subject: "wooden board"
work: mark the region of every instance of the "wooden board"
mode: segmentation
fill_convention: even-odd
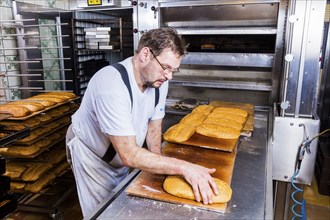
[[[184,160],[210,168],[216,168],[216,172],[211,176],[221,179],[230,185],[236,156],[236,148],[232,153],[209,149],[177,144],[167,143],[163,149],[163,155],[173,157]],[[207,205],[202,204],[192,200],[176,197],[169,194],[164,191],[162,185],[166,176],[154,174],[142,171],[136,179],[131,183],[126,191],[130,195],[173,203],[194,206],[198,208],[220,212],[225,212],[227,203]]]
[[[201,135],[197,133],[194,133],[188,140],[181,143],[177,143],[177,144],[181,144],[199,147],[225,151],[232,152],[234,149],[238,141],[237,139],[224,139],[209,137]]]

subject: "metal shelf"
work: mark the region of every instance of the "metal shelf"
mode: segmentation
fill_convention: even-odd
[[[264,91],[269,92],[272,90],[272,86],[270,81],[268,80],[260,80],[262,79],[252,81],[251,79],[245,79],[247,80],[242,79],[238,80],[227,78],[226,79],[222,78],[211,78],[207,79],[206,77],[196,77],[188,76],[190,77],[185,77],[179,76],[181,77],[176,77],[172,80],[170,81],[170,85],[175,86],[198,87],[209,88],[232,89],[241,90]]]
[[[273,64],[274,54],[256,53],[222,53],[200,52],[189,52],[182,60],[181,64],[191,64],[204,65],[227,66],[233,66],[254,67],[272,67]]]

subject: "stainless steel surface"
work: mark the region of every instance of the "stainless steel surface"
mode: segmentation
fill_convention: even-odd
[[[306,129],[306,135],[311,139],[319,134],[319,119],[300,118],[286,117],[275,117],[274,123],[273,146],[273,179],[287,182],[291,181],[291,177],[293,176],[295,172],[297,156],[299,152],[299,148],[305,137],[304,125]],[[305,152],[304,157],[302,161],[300,170],[299,174],[294,182],[305,184],[311,184],[314,175],[314,171],[315,161],[317,150],[317,142],[313,141],[310,146],[311,154]]]
[[[253,34],[275,34],[277,33],[277,29],[273,27],[266,28],[266,27],[261,28],[251,27],[247,27],[241,28],[229,27],[220,29],[216,28],[193,28],[195,29],[182,28],[178,27],[180,28],[176,28],[176,29],[179,33],[183,35],[190,34],[198,35],[202,35],[206,33],[211,34],[225,35],[234,34],[246,34],[244,35]]]
[[[104,205],[110,198],[105,200],[95,211],[106,209],[95,219],[263,219],[267,216],[272,216],[269,209],[272,205],[265,202],[271,202],[269,198],[273,195],[266,195],[270,193],[265,184],[271,182],[271,174],[271,170],[267,169],[270,157],[267,145],[268,135],[268,112],[257,111],[255,114],[255,126],[252,138],[247,138],[241,141],[239,145],[235,163],[231,186],[233,190],[233,197],[229,203],[225,213],[218,213],[201,209],[187,205],[181,205],[126,195],[125,191],[120,192],[115,199],[110,204]]]
[[[159,2],[163,7],[180,6],[200,5],[223,5],[242,4],[248,4],[255,3],[253,4],[260,3],[275,3],[281,1],[279,0],[220,0],[222,1],[216,0],[209,0],[205,1],[195,0],[183,0],[179,1],[175,0],[159,0]]]
[[[291,1],[288,10],[288,18],[286,22],[286,40],[287,44],[284,56],[290,54],[292,58],[285,61],[284,80],[282,83],[282,89],[281,102],[289,102],[289,107],[281,111],[281,116],[308,117],[311,119],[316,110],[317,98],[318,92],[317,88],[318,84],[320,70],[319,65],[319,60],[325,12],[326,0],[315,1],[309,0],[304,1]]]
[[[184,86],[195,87],[212,88],[235,89],[245,90],[264,91],[271,91],[272,88],[269,80],[264,80],[258,79],[257,81],[253,81],[246,79],[238,81],[238,80],[233,78],[231,79],[226,79],[218,77],[219,78],[215,77],[214,78],[210,77],[202,77],[184,76],[180,76],[182,77],[177,77],[170,82],[171,85]]]
[[[138,32],[134,32],[134,50],[137,49],[137,45],[139,40],[142,35],[142,34],[151,29],[157,28],[160,27],[159,22],[159,10],[153,11],[151,9],[152,5],[153,6],[158,9],[158,4],[157,0],[147,0],[143,1],[137,1],[138,3],[137,5],[133,7],[133,28]],[[143,4],[138,4],[141,3]]]
[[[283,37],[287,6],[287,1],[283,0],[269,1],[243,1],[237,0],[229,1],[225,0],[219,1],[210,0],[202,1],[181,1],[159,0],[159,25],[174,27],[190,45],[189,51],[182,61],[180,70],[187,72],[194,68],[204,80],[193,79],[185,81],[180,72],[170,86],[170,90],[176,91],[169,94],[169,98],[183,98],[192,97],[196,98],[238,102],[242,101],[242,96],[247,97],[248,102],[261,106],[269,106],[277,101],[281,75],[283,48],[284,44]],[[212,67],[214,78],[204,75],[205,68],[201,68],[202,65]],[[253,79],[248,72],[264,71],[269,73],[260,78],[256,75]],[[223,67],[233,68],[238,74],[231,78],[230,72],[222,71]],[[197,46],[209,43],[216,48],[206,50]],[[149,10],[148,20],[152,20],[152,14]],[[222,80],[225,72],[227,79]],[[242,48],[235,47],[242,44]],[[136,10],[140,12],[140,6]],[[260,39],[253,42],[256,38]]]
[[[273,59],[273,54],[267,54],[245,53],[211,53],[203,52],[205,53],[199,52],[189,52],[183,59],[181,63],[184,64],[206,65],[227,66],[231,66],[254,67],[272,67]]]

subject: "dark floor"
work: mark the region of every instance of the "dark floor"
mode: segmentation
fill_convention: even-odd
[[[42,214],[24,212],[20,211],[16,211],[10,214],[5,220],[39,220],[58,219],[71,220],[82,219],[82,216],[77,195],[75,190],[70,196],[68,196],[66,200],[59,206],[58,215]],[[318,193],[317,186],[314,179],[311,186],[305,186],[304,191],[304,197],[307,203],[306,210],[307,216],[307,220],[330,220],[330,197],[328,196],[321,195]]]

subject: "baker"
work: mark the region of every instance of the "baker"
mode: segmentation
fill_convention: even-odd
[[[72,167],[76,182],[79,200],[84,218],[102,201],[109,196],[111,191],[128,175],[130,168],[134,168],[157,174],[180,175],[192,186],[196,201],[211,205],[213,192],[216,196],[219,190],[210,174],[215,172],[215,168],[208,168],[181,160],[161,155],[161,130],[162,120],[165,114],[165,102],[168,90],[168,80],[172,80],[172,75],[178,71],[181,60],[187,52],[185,43],[175,30],[171,28],[161,28],[148,31],[141,38],[135,54],[119,63],[102,68],[91,78],[79,108],[72,117],[72,123],[68,130],[66,139],[68,160]],[[147,148],[142,147],[145,141]]]

